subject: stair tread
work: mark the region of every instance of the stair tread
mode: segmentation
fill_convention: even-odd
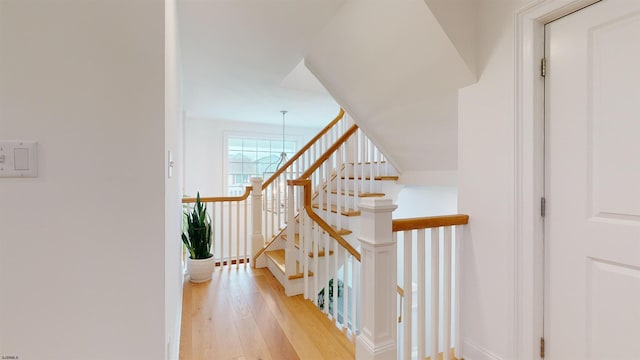
[[[267,251],[266,250],[265,255],[270,258],[283,273],[285,273],[285,263],[286,265],[285,256],[285,250],[281,249],[279,250],[275,250]]]
[[[387,194],[381,193],[358,193],[358,197],[383,197]],[[352,197],[354,196],[354,192],[352,191],[350,191],[346,194],[345,193],[345,191],[341,190],[341,195],[345,195],[351,196]],[[332,194],[336,194],[339,192],[335,189],[331,191]]]
[[[274,250],[265,252],[265,255],[273,261],[274,263],[283,274],[286,274],[286,269],[285,252],[284,248],[279,250]],[[301,278],[305,275],[300,272],[295,274],[288,277],[290,281],[291,280]],[[313,276],[313,272],[309,271],[307,276],[311,277]]]
[[[341,211],[341,214],[345,216],[360,216],[360,211],[358,210],[351,209],[348,209]],[[331,207],[331,212],[336,213],[338,212],[337,207],[336,205],[332,204]],[[322,210],[324,211],[328,208],[326,203],[322,205]],[[320,208],[319,204],[313,204],[312,206],[315,208]]]
[[[399,176],[386,175],[384,176],[376,176],[375,175],[374,180],[381,181],[397,181],[399,178]],[[362,180],[362,179],[361,175],[356,178],[353,176],[349,176],[348,179],[350,180],[359,179],[357,180]],[[367,176],[363,179],[367,180],[371,180],[371,176]],[[344,175],[340,178],[345,179]]]
[[[372,163],[373,162],[349,162],[349,164],[357,164],[359,165],[364,164],[368,165]],[[374,161],[373,164],[384,164],[387,162],[385,161],[380,161],[382,162]]]
[[[318,253],[318,257],[324,257],[325,255],[325,251],[323,250],[319,250]],[[311,258],[315,257],[314,256],[313,251],[312,251],[308,253],[308,256]],[[334,251],[332,250],[330,250],[329,253],[330,256],[334,254]]]
[[[304,274],[301,272],[299,272],[295,274],[288,277],[289,280],[299,279],[304,277]],[[313,272],[309,271],[308,270],[308,275],[309,277],[313,277],[314,276]]]

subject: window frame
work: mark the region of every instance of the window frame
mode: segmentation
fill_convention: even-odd
[[[233,130],[231,131],[223,131],[223,146],[222,157],[223,169],[222,190],[225,196],[229,196],[229,175],[228,171],[230,166],[229,161],[229,142],[230,138],[237,138],[257,140],[282,141],[283,139],[282,133],[272,132],[240,131]],[[299,151],[301,136],[299,135],[286,134],[286,132],[283,140],[293,142],[294,146],[294,152],[290,154],[286,153],[289,159]],[[277,153],[279,155],[281,151]]]

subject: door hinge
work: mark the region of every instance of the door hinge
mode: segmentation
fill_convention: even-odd
[[[541,209],[540,214],[541,212],[541,217],[543,217],[544,218],[546,214],[546,199],[547,198],[543,197],[541,199]]]
[[[542,77],[546,77],[546,58],[542,58],[541,61],[541,65],[540,67],[541,71],[541,75]]]
[[[541,337],[540,340],[540,357],[543,358],[545,357],[545,342],[544,338]]]

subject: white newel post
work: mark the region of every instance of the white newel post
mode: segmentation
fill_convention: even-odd
[[[287,230],[287,239],[285,251],[285,268],[287,277],[296,274],[297,270],[296,268],[297,252],[298,250],[295,246],[295,235],[297,231],[296,221],[295,196],[296,187],[292,184],[287,184],[288,197],[288,201],[287,205],[288,209]],[[289,296],[295,295],[292,289],[286,287],[291,283],[287,281],[287,286],[285,286],[285,293]]]
[[[356,340],[356,360],[395,360],[397,355],[397,298],[396,294],[397,280],[397,247],[392,235],[392,213],[397,207],[389,198],[362,198],[359,207],[361,211],[361,234],[359,240],[362,246],[361,257],[361,298],[360,302],[361,314],[361,330]]]
[[[251,177],[252,190],[251,207],[252,225],[251,248],[251,256],[254,257],[264,246],[264,237],[262,233],[262,185],[263,179],[259,177]],[[260,260],[256,259],[256,261],[253,265],[254,268],[259,268],[266,267],[266,259],[262,255]]]

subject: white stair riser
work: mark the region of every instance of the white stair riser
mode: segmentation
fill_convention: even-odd
[[[353,191],[357,188],[358,193],[367,192],[371,193],[372,192],[376,193],[381,192],[381,183],[385,181],[373,181],[367,180],[363,181],[359,179],[358,180],[350,179],[341,179],[342,181],[340,185],[341,190]],[[337,190],[336,180],[334,180],[331,185],[331,190]]]
[[[270,271],[283,286],[285,286],[287,280],[285,275],[270,257],[267,256],[267,266]]]

